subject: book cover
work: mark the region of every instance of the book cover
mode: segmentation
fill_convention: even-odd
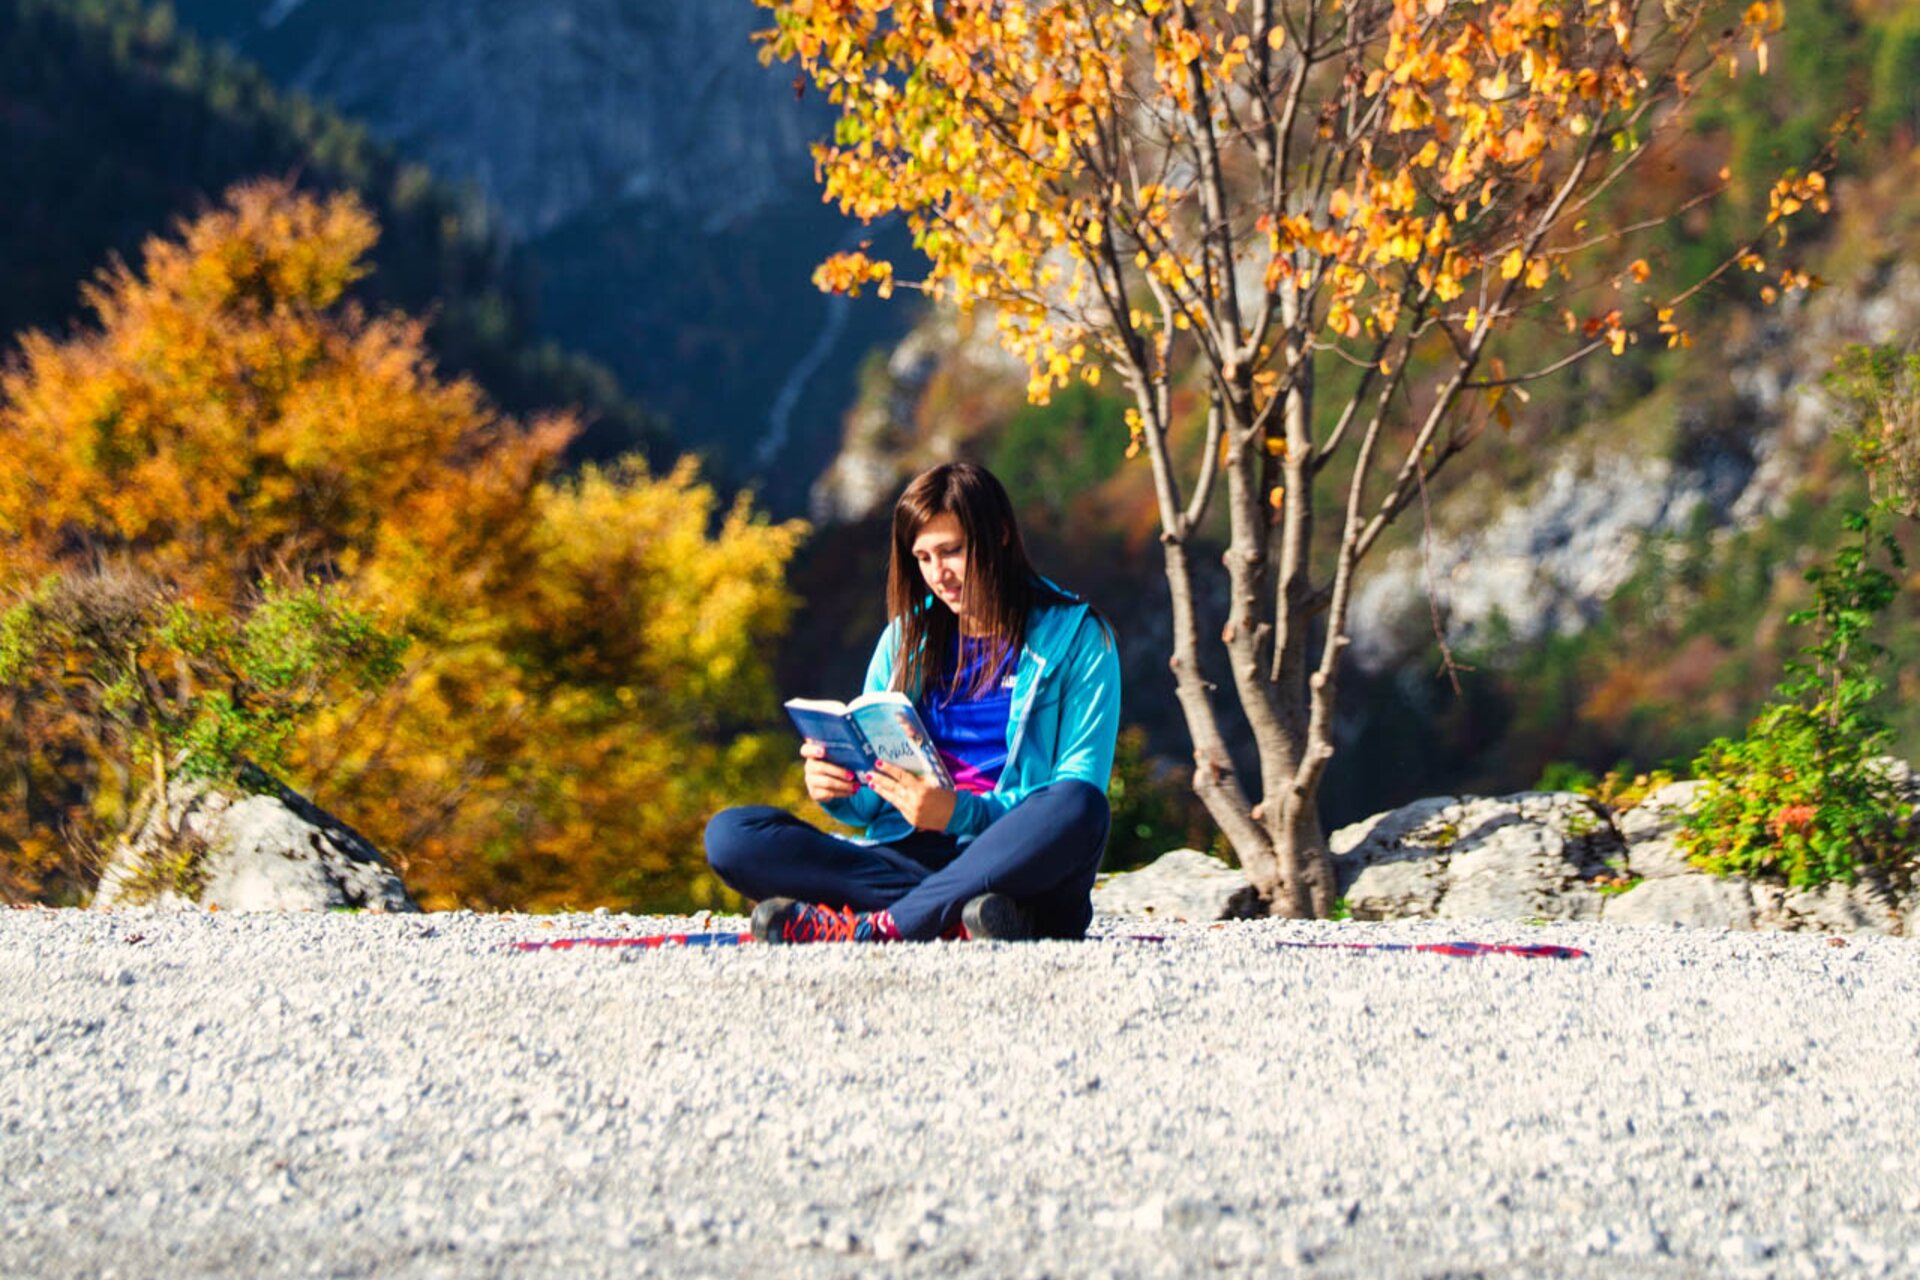
[[[886,691],[863,695],[849,704],[828,700],[790,699],[785,705],[801,736],[826,746],[826,760],[858,774],[868,772],[883,759],[950,790],[953,782],[911,700],[897,691]]]

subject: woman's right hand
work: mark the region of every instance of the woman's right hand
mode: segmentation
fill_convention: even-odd
[[[852,772],[825,760],[826,750],[824,745],[811,739],[802,743],[801,754],[805,760],[805,783],[808,794],[817,803],[850,797],[858,791],[859,785]]]

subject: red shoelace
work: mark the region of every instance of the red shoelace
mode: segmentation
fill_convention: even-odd
[[[888,941],[898,937],[897,930],[890,931],[883,926],[877,913],[859,913],[845,907],[838,910],[822,905],[808,904],[796,909],[782,925],[782,936],[788,943],[804,943],[850,941]]]

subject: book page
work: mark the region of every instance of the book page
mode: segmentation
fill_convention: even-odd
[[[889,702],[877,702],[856,709],[853,713],[877,756],[943,787],[951,787],[951,781],[911,703],[898,694]]]

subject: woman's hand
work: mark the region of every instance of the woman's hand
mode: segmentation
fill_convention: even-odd
[[[917,830],[944,831],[954,812],[957,800],[956,793],[889,762],[879,761],[874,772],[867,775],[868,785],[884,800],[895,807]]]
[[[826,747],[817,741],[805,740],[801,748],[801,754],[805,759],[804,773],[806,790],[811,798],[817,803],[850,797],[859,789],[853,772],[826,761]]]

